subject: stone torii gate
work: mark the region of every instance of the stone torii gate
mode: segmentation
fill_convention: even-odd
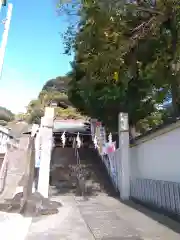
[[[45,110],[45,114],[43,118],[42,116],[41,123],[41,124],[38,131],[37,132],[35,140],[35,144],[36,152],[35,157],[40,159],[40,165],[39,170],[38,183],[37,192],[39,192],[44,198],[48,198],[49,189],[50,169],[50,165],[52,154],[53,147],[54,143],[53,128],[54,130],[54,108],[52,107],[46,107]],[[78,131],[82,130],[79,126]],[[56,131],[66,131],[64,130],[59,130],[59,129]],[[87,129],[83,127],[84,131]]]
[[[44,116],[41,120],[41,124],[39,129],[39,133],[37,134],[36,141],[38,141],[41,146],[41,151],[39,147],[36,151],[39,155],[40,152],[40,164],[38,184],[38,191],[44,198],[48,198],[49,194],[49,187],[50,169],[51,153],[52,153],[54,138],[53,139],[54,117],[54,107],[46,107]],[[118,169],[123,174],[120,174],[120,187],[121,199],[125,200],[129,199],[130,191],[130,178],[129,155],[129,134],[128,119],[128,115],[124,113],[119,113],[119,139],[120,159],[121,165]],[[39,154],[38,150],[40,151]]]

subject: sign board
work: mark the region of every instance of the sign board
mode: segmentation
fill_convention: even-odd
[[[119,127],[119,132],[124,131],[128,131],[129,130],[128,115],[127,113],[120,113],[119,116],[119,123],[118,121]]]

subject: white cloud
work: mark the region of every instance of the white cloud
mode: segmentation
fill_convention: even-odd
[[[25,111],[25,108],[28,104],[30,100],[37,97],[38,93],[39,93],[40,89],[36,87],[35,82],[35,81],[32,82],[29,78],[27,80],[27,77],[23,76],[15,69],[11,69],[7,67],[3,72],[2,78],[0,80],[0,105],[9,109],[14,113],[23,112]]]

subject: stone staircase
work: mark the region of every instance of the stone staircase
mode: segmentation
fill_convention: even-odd
[[[106,194],[112,196],[118,196],[119,194],[120,193],[116,192],[106,168],[96,150],[97,149],[89,148],[81,148],[77,151],[79,151],[80,160],[82,165],[86,170],[89,177],[87,180],[87,183],[92,190],[91,189],[91,193],[92,195],[103,194],[101,193]]]
[[[52,155],[51,168],[52,168],[51,172],[50,195],[72,195],[76,194],[77,195],[81,194],[82,190],[81,192],[80,185],[83,186],[85,181],[85,188],[87,185],[88,195],[90,196],[102,194],[106,194],[112,196],[116,196],[120,195],[116,191],[112,183],[109,175],[105,166],[100,157],[95,149],[91,148],[83,148],[78,149],[79,154],[80,158],[80,170],[82,177],[81,176],[77,179],[72,178],[72,173],[69,166],[77,168],[77,160],[75,154],[75,149],[71,148],[62,148],[58,147],[54,149]],[[74,183],[76,186],[78,182],[79,184],[78,190],[74,188]]]

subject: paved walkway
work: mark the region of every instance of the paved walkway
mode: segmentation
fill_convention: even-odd
[[[8,214],[0,213],[0,230],[2,239],[11,240],[15,239],[22,240],[95,240],[93,239],[102,240],[171,240],[169,239],[180,240],[180,224],[177,223],[161,215],[152,212],[144,208],[134,204],[133,208],[126,205],[113,198],[105,196],[100,196],[92,198],[86,201],[79,197],[67,196],[54,198],[59,201],[64,205],[59,210],[58,214],[49,216],[45,216],[37,218],[23,218],[22,216],[15,214]],[[167,228],[164,224],[171,226]]]

